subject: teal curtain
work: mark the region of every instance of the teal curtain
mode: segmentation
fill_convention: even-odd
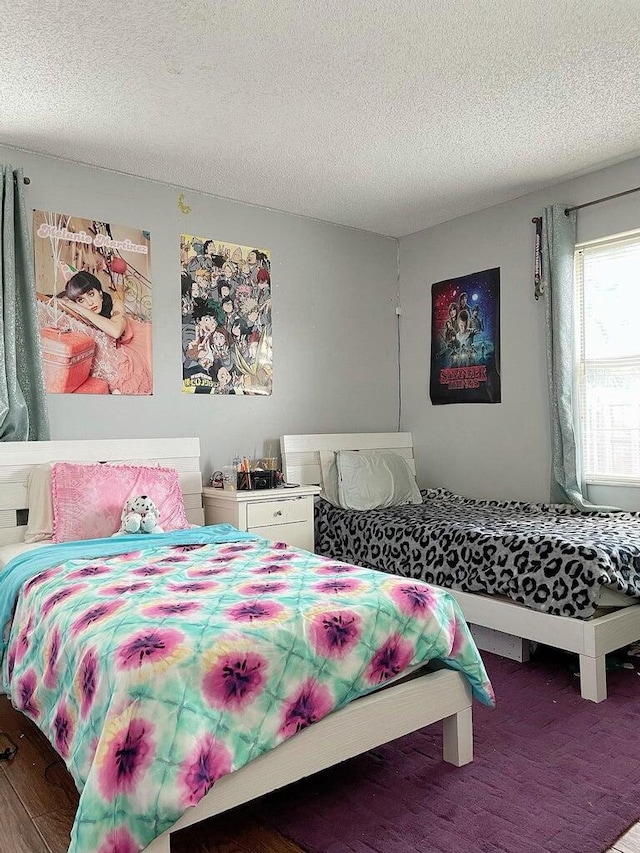
[[[554,205],[544,209],[542,213],[541,256],[541,285],[545,306],[547,365],[551,422],[552,464],[550,498],[552,502],[569,503],[586,512],[611,510],[616,508],[594,505],[587,500],[581,467],[580,422],[579,400],[576,368],[577,356],[574,286],[574,256],[576,240],[576,211],[565,214],[566,205]]]
[[[25,205],[23,171],[2,165],[2,199],[0,232],[0,441],[47,440],[50,436],[42,364],[41,347],[38,327],[32,249]]]

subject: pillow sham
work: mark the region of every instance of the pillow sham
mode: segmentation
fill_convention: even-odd
[[[367,510],[407,504],[422,504],[422,498],[412,470],[407,460],[397,453],[381,451],[337,451],[336,460],[339,506],[356,510]]]
[[[54,463],[42,463],[31,468],[26,482],[28,517],[24,542],[30,544],[52,539],[53,533],[52,469]],[[102,463],[113,467],[119,467],[123,465],[132,465],[141,467],[156,468],[160,466],[159,462],[151,460],[132,460],[125,462],[118,461]],[[76,463],[80,464],[98,464],[96,463]]]
[[[46,540],[50,540],[53,534],[53,507],[51,495],[51,463],[47,463],[33,466],[30,471],[26,482],[28,515],[24,542],[31,544]]]
[[[160,516],[159,523],[166,532],[190,527],[187,519],[177,471],[171,468],[152,468],[124,464],[116,467],[97,463],[86,465],[70,463],[54,463],[52,470],[53,523],[53,542],[62,542],[111,536],[120,528],[122,507],[129,497],[144,494],[150,496],[159,509]]]

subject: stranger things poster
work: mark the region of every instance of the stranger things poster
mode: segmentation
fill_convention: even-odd
[[[455,403],[501,403],[500,362],[500,268],[495,268],[432,284],[432,319],[430,393],[432,403],[436,405]]]

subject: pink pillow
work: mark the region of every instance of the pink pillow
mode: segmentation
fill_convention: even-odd
[[[52,466],[53,524],[53,542],[61,542],[109,537],[120,529],[122,508],[127,499],[137,495],[148,495],[158,507],[160,515],[159,524],[166,531],[189,528],[177,471],[171,468],[153,468],[125,465],[115,467],[99,464],[78,464],[59,462]]]

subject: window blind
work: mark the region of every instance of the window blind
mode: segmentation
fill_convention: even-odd
[[[618,485],[640,485],[640,287],[640,232],[580,246],[575,255],[575,275],[577,322],[577,380],[579,395],[583,450],[583,470],[586,481],[592,483]]]

